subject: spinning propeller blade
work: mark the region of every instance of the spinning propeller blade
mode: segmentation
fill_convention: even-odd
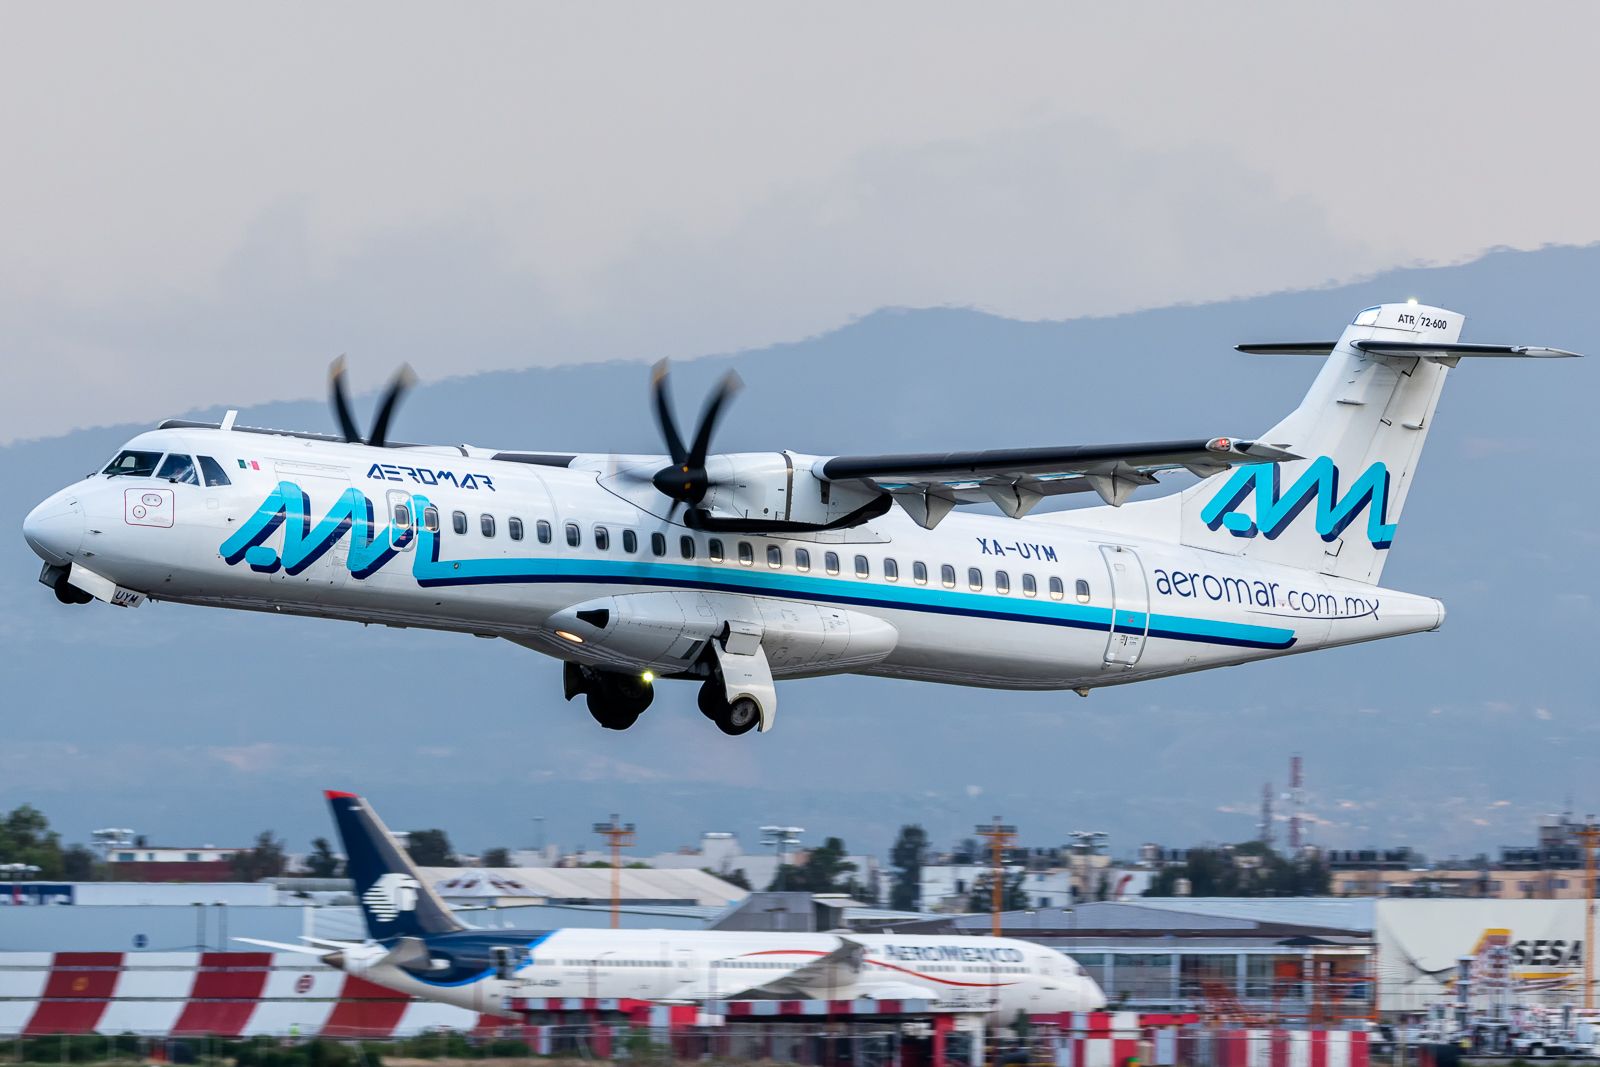
[[[730,371],[722,378],[707,400],[690,447],[686,449],[674,418],[668,387],[668,364],[662,359],[652,370],[653,399],[658,422],[673,464],[657,471],[651,480],[657,489],[672,500],[694,507],[703,500],[710,487],[705,465],[715,427],[726,404],[743,385],[736,372]]]
[[[363,437],[351,411],[345,383],[346,369],[345,358],[342,354],[330,365],[330,398],[336,420],[346,442],[366,444],[375,447],[386,447],[389,426],[403,396],[416,382],[416,376],[408,365],[402,365],[392,378],[379,404],[377,413],[370,436]]]

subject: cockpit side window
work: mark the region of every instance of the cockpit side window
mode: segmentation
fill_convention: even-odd
[[[106,466],[102,472],[111,477],[120,476],[148,477],[153,476],[162,456],[160,452],[125,449]]]
[[[156,476],[174,483],[199,485],[199,481],[193,460],[188,455],[178,454],[170,454],[160,468]]]
[[[232,483],[224,470],[214,457],[201,455],[198,460],[205,485],[209,487],[222,486],[227,486]]]

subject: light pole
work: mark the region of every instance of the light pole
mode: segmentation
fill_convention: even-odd
[[[594,823],[594,831],[608,839],[611,855],[611,929],[617,929],[620,925],[620,855],[622,847],[633,844],[635,827],[633,823],[621,824],[618,820],[618,815],[612,814],[608,823]]]
[[[1004,898],[1004,850],[1015,842],[1017,834],[1015,825],[1003,824],[997,814],[990,824],[978,824],[974,831],[980,836],[989,840],[992,857],[992,936],[999,938],[1002,934],[1002,909]]]

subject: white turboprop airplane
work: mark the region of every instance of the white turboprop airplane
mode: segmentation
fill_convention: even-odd
[[[623,998],[686,1003],[736,999],[928,999],[985,1013],[1007,1023],[1020,1011],[1030,1014],[1099,1010],[1107,1002],[1100,988],[1072,958],[1050,948],[1015,939],[977,936],[576,929],[541,931],[466,928],[439,899],[363,798],[350,793],[328,792],[368,931],[368,941],[355,943],[310,939],[303,945],[237,938],[280,951],[312,954],[345,971],[408,995],[515,1018],[514,1000],[538,998]]]
[[[655,677],[698,680],[700,710],[730,735],[773,724],[776,679],[851,672],[995,688],[1079,691],[1438,628],[1445,613],[1439,600],[1377,586],[1448,369],[1464,358],[1570,356],[1559,349],[1458,343],[1464,316],[1413,302],[1364,309],[1336,341],[1238,345],[1245,352],[1326,357],[1301,406],[1256,440],[1227,438],[938,454],[816,457],[787,452],[710,454],[711,431],[738,382],[731,374],[711,397],[690,445],[678,433],[659,365],[653,399],[669,456],[580,455],[389,443],[386,429],[410,372],[396,376],[365,439],[350,415],[339,362],[331,386],[342,437],[217,424],[170,421],[131,440],[101,471],[54,494],[26,517],[24,535],[45,562],[40,578],[64,602],[135,606],[150,599],[455,631],[505,639],[565,661],[566,698],[582,694],[602,727],[627,729],[653,700]],[[1179,494],[1123,505],[1131,491],[1179,468],[1201,478]],[[1108,505],[1024,518],[1045,496],[1093,491]],[[996,504],[1003,516],[948,514],[963,503]]]

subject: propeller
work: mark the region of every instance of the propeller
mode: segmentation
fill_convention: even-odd
[[[402,365],[390,381],[379,404],[370,435],[363,437],[352,415],[345,385],[346,365],[343,354],[330,365],[330,395],[335,417],[346,442],[385,448],[390,423],[402,397],[416,382],[416,375],[408,365]]]
[[[730,371],[722,378],[706,401],[692,443],[686,448],[677,427],[668,390],[668,362],[662,359],[652,369],[652,389],[655,412],[672,464],[656,472],[650,480],[656,489],[676,502],[694,508],[704,499],[711,485],[705,466],[713,431],[723,408],[743,385],[736,372]]]

